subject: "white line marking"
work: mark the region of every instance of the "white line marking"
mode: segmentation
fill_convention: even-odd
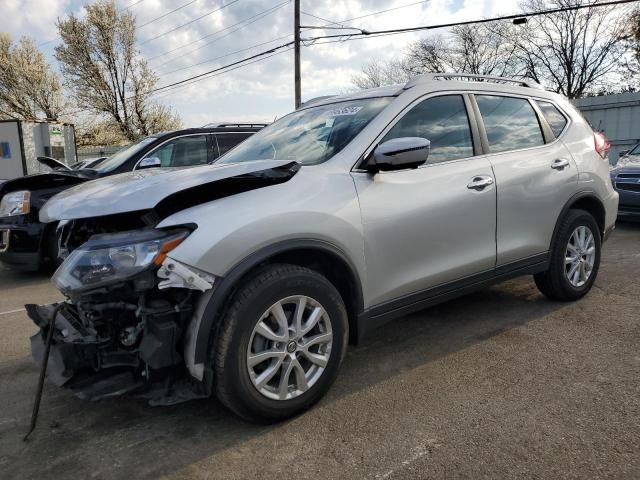
[[[0,315],[5,315],[10,314],[17,313],[25,311],[25,308],[21,308],[21,309],[12,310],[3,312],[0,312]]]

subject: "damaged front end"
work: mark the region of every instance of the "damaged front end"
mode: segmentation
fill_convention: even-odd
[[[215,279],[211,276],[170,259],[167,255],[191,233],[186,227],[166,230],[147,228],[125,232],[94,235],[85,243],[73,251],[54,275],[53,282],[69,300],[60,304],[26,306],[29,315],[41,329],[31,340],[33,358],[41,365],[45,354],[50,325],[53,325],[47,375],[53,384],[70,388],[79,397],[94,400],[129,393],[142,395],[155,405],[172,404],[207,395],[207,388],[188,375],[183,357],[185,338],[199,292],[212,289]]]
[[[204,363],[196,363],[196,346],[201,322],[218,280],[214,276],[171,258],[170,253],[198,228],[196,223],[160,228],[163,221],[177,212],[234,195],[287,182],[300,170],[299,164],[290,161],[270,160],[169,171],[159,169],[109,177],[64,191],[45,204],[40,213],[41,222],[58,222],[58,254],[64,261],[53,277],[54,284],[68,299],[63,303],[43,306],[27,305],[28,314],[41,329],[32,339],[33,357],[53,383],[72,389],[79,397],[96,400],[132,392],[147,397],[152,405],[167,405],[211,395],[213,375]]]

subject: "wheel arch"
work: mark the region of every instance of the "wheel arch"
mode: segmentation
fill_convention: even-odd
[[[574,209],[581,209],[590,213],[596,221],[600,230],[600,237],[603,241],[605,231],[606,211],[603,203],[593,191],[585,191],[577,194],[570,198],[561,211],[556,221],[549,249],[551,251],[555,242],[561,222],[569,210]]]
[[[356,343],[358,336],[357,317],[364,309],[364,304],[361,281],[357,269],[342,250],[329,242],[313,239],[283,241],[282,242],[260,249],[238,263],[223,277],[218,285],[214,287],[214,291],[205,308],[197,331],[194,358],[196,364],[206,363],[213,340],[216,336],[220,320],[236,290],[251,273],[264,266],[277,263],[290,264],[306,267],[321,272],[338,289],[346,306],[349,319],[349,342]]]

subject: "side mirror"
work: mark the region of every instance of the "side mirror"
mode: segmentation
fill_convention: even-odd
[[[402,137],[389,140],[377,146],[373,153],[369,166],[371,171],[383,171],[415,168],[423,164],[427,161],[430,149],[430,141],[426,139],[418,137]]]
[[[137,169],[143,169],[150,168],[159,167],[161,166],[161,162],[160,158],[156,157],[148,157],[141,160],[137,167]]]

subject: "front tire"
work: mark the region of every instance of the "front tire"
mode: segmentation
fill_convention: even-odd
[[[274,423],[293,416],[309,408],[323,396],[337,377],[339,367],[346,353],[348,336],[348,319],[343,300],[337,290],[324,276],[310,269],[292,265],[273,265],[258,271],[242,285],[234,296],[223,320],[217,339],[214,352],[215,388],[218,399],[227,407],[245,420],[260,423]]]
[[[589,292],[595,280],[599,269],[601,254],[601,233],[597,223],[591,214],[584,210],[576,209],[568,212],[561,222],[551,253],[549,267],[547,271],[534,275],[535,282],[539,290],[550,299],[561,301],[574,301],[581,298]]]

